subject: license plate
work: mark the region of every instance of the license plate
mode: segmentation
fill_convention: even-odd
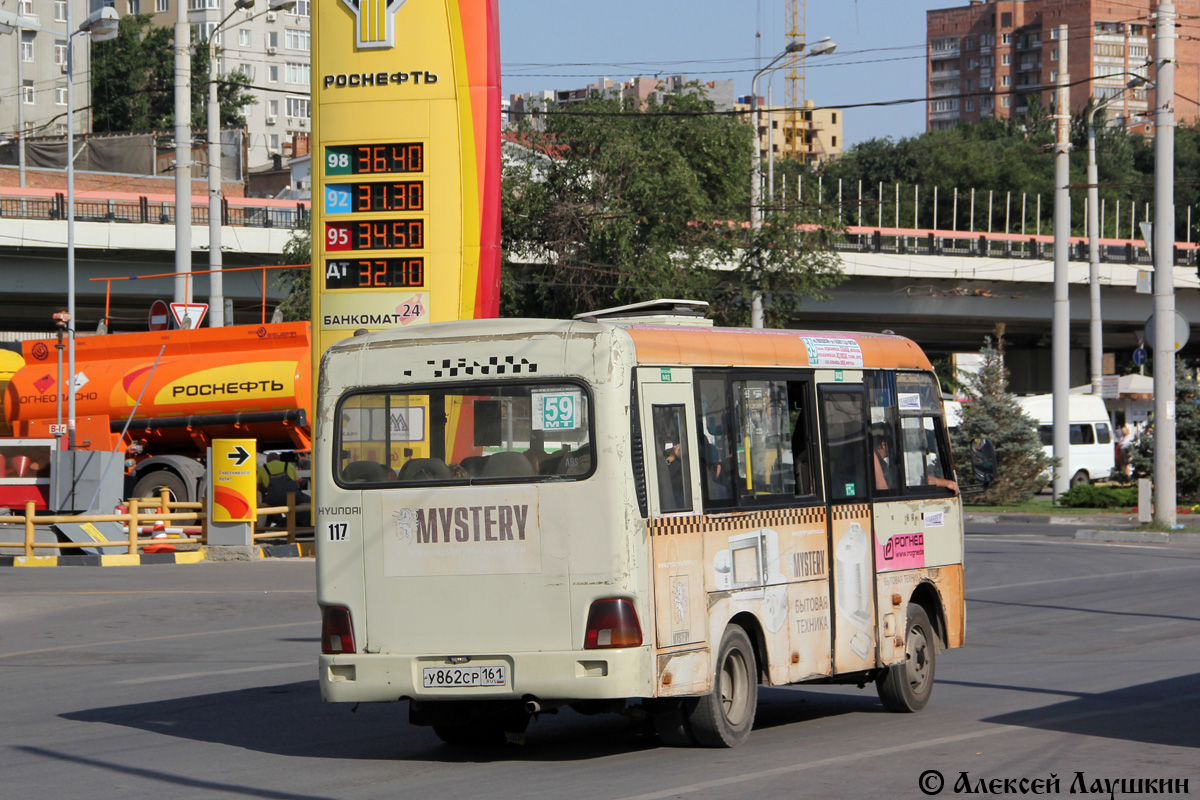
[[[493,687],[505,686],[507,682],[506,665],[492,666],[423,667],[423,688]]]

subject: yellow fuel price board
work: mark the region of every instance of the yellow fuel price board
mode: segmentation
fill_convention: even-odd
[[[314,4],[313,31],[313,289],[314,365],[328,346],[360,329],[375,330],[457,319],[497,316],[499,292],[500,114],[498,0],[334,0]]]

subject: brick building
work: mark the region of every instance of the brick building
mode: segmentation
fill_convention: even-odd
[[[1153,133],[1154,88],[1124,89],[1135,74],[1154,81],[1154,0],[971,0],[970,5],[927,11],[927,130],[950,128],[962,122],[974,123],[987,118],[1006,118],[1027,113],[1033,97],[1048,111],[1052,108],[1055,83],[1061,68],[1058,26],[1067,25],[1068,72],[1071,79],[1070,101],[1072,113],[1083,109],[1091,99],[1102,100],[1122,95],[1109,106],[1108,120],[1148,135]],[[1200,60],[1200,0],[1176,0],[1177,27],[1175,85],[1177,121],[1184,123],[1200,117],[1198,67]]]
[[[797,115],[798,140],[794,148],[790,146],[788,124],[788,109],[782,106],[768,106],[760,95],[757,103],[760,115],[760,123],[758,127],[759,155],[764,161],[772,150],[778,159],[794,153],[801,161],[818,164],[842,156],[844,140],[842,133],[844,113],[839,110],[816,108],[812,101],[807,101]],[[749,112],[751,108],[749,95],[739,98],[734,110]]]

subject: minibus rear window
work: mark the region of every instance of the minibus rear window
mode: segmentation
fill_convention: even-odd
[[[593,472],[591,396],[584,385],[571,382],[426,387],[418,390],[383,390],[350,394],[340,402],[337,413],[340,426],[335,439],[341,457],[335,461],[335,476],[339,486],[400,486],[442,484],[516,483],[583,479]]]

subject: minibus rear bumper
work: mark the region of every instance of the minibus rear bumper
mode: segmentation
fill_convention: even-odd
[[[654,696],[654,656],[650,647],[616,649],[538,652],[496,655],[448,656],[421,656],[402,654],[353,654],[321,655],[319,659],[320,683],[323,700],[329,702],[386,702],[407,698],[427,701],[450,700],[508,700],[532,698],[562,700],[610,699]],[[507,671],[505,686],[424,687],[422,678],[427,668],[454,666],[504,666]]]

